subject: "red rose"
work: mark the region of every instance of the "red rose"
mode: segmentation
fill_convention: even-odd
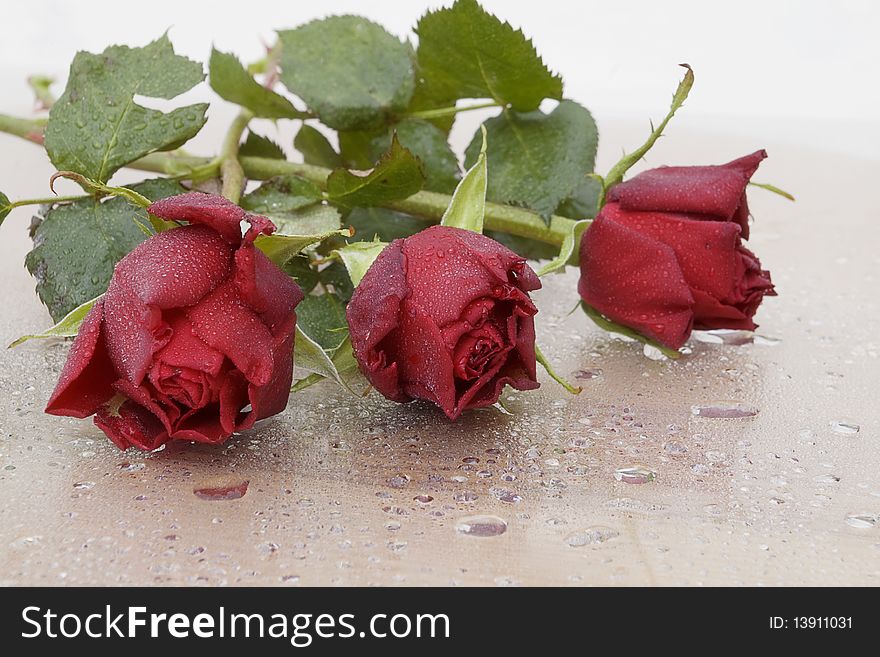
[[[753,330],[757,325],[751,320],[765,295],[775,295],[769,272],[762,270],[759,259],[740,242],[748,236],[748,209],[745,190],[751,176],[767,153],[763,150],[721,166],[663,167],[649,170],[609,190],[608,201],[584,235],[581,243],[579,292],[584,301],[609,318],[669,347],[677,348],[685,342],[693,328],[702,329],[727,328]]]
[[[521,390],[537,389],[534,320],[537,310],[527,292],[541,287],[540,281],[524,259],[488,237],[458,228],[433,226],[408,238],[392,242],[381,253],[358,286],[346,310],[354,352],[362,372],[379,392],[393,401],[406,402],[416,397],[434,402],[454,421],[465,409],[495,404],[505,383]]]
[[[298,286],[252,245],[258,235],[272,233],[276,227],[266,218],[249,214],[224,198],[197,193],[189,193],[155,202],[148,209],[151,214],[172,221],[188,221],[188,225],[159,233],[142,243],[117,264],[107,292],[85,318],[45,412],[82,418],[95,414],[95,422],[121,450],[132,446],[151,451],[171,438],[217,444],[260,419],[279,413],[286,407],[292,376],[296,315],[293,308],[304,298]],[[243,238],[241,222],[251,224]]]

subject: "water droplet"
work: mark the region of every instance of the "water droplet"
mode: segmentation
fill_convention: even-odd
[[[77,482],[73,484],[73,488],[77,490],[91,490],[95,486],[95,482],[89,481],[80,481],[82,482]]]
[[[410,479],[407,475],[399,474],[392,477],[387,480],[387,484],[391,487],[396,489],[400,489],[405,487],[409,483]]]
[[[653,481],[656,477],[656,473],[650,469],[644,466],[629,466],[615,470],[614,475],[615,480],[625,483],[632,484],[644,484]]]
[[[490,515],[476,515],[461,518],[457,521],[455,528],[459,533],[469,536],[480,537],[491,537],[500,535],[506,532],[507,526],[507,522],[498,516]]]
[[[673,456],[682,456],[686,454],[688,450],[686,446],[682,443],[678,441],[673,440],[665,443],[664,446],[664,450],[669,454]]]
[[[565,539],[566,544],[572,547],[581,547],[589,545],[598,545],[609,541],[619,536],[619,532],[608,527],[600,526],[595,526],[577,530],[568,535]]]
[[[841,420],[835,420],[830,422],[830,425],[833,432],[843,435],[856,435],[860,430],[860,425],[855,423]]]
[[[454,494],[453,498],[456,502],[463,503],[471,503],[475,501],[478,497],[476,494],[470,491],[463,491]]]
[[[293,585],[294,584],[298,584],[300,580],[300,575],[284,575],[280,577],[280,581],[284,583]]]
[[[428,504],[432,502],[434,498],[430,495],[422,494],[414,497],[414,501],[415,501],[421,504]]]
[[[715,401],[704,404],[692,406],[691,412],[694,416],[717,419],[722,418],[739,418],[752,417],[758,414],[758,409],[751,405],[737,401]]]
[[[205,487],[194,489],[193,492],[199,499],[211,501],[234,500],[242,498],[246,493],[248,489],[249,481],[247,480],[235,484],[211,487]]]
[[[119,464],[120,470],[124,472],[135,472],[143,470],[147,467],[145,463],[132,463],[124,462]]]
[[[645,344],[643,348],[643,354],[651,360],[656,361],[663,361],[668,360],[662,351],[658,348],[654,346],[649,344]]]
[[[522,501],[522,497],[514,491],[507,489],[494,487],[490,489],[490,493],[497,499],[506,503],[518,503]]]
[[[579,380],[589,380],[601,377],[604,372],[600,369],[585,369],[583,370],[579,370],[574,373],[574,377]]]
[[[826,484],[832,484],[836,483],[840,481],[840,477],[832,474],[823,474],[814,478],[815,483]]]
[[[867,513],[854,513],[847,515],[846,520],[847,525],[859,529],[869,529],[874,528],[879,518],[875,515]]]

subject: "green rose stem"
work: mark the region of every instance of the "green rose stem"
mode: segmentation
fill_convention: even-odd
[[[43,135],[48,119],[26,119],[0,114],[0,132],[3,132],[14,135],[41,145],[45,142]]]
[[[126,166],[130,168],[159,173],[178,178],[209,177],[219,171],[223,178],[223,194],[228,198],[238,201],[244,179],[264,180],[281,175],[298,175],[324,187],[331,170],[318,166],[275,159],[248,156],[238,157],[239,142],[250,118],[244,110],[235,120],[226,135],[221,155],[215,158],[197,157],[178,151],[152,153]],[[538,215],[526,209],[502,204],[487,203],[484,224],[486,230],[503,232],[560,247],[576,220],[552,215],[547,223]],[[433,223],[439,223],[451,200],[451,195],[422,191],[407,198],[385,204],[387,208],[422,218]],[[45,122],[22,119],[0,115],[0,132],[6,132],[42,145],[42,132]],[[18,201],[18,205],[26,205],[27,201]]]
[[[428,110],[415,111],[405,114],[403,118],[432,119],[443,118],[465,112],[487,108],[504,107],[503,104],[496,102],[488,102],[479,104],[461,107],[453,106]]]
[[[220,156],[220,173],[222,181],[222,195],[235,203],[239,202],[245,181],[245,173],[239,160],[239,146],[243,134],[254,114],[246,109],[242,109],[238,116],[234,119],[224,139]]]

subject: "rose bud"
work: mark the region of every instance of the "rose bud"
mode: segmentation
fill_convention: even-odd
[[[388,399],[404,403],[418,397],[436,404],[454,421],[465,409],[494,405],[506,384],[520,390],[537,389],[534,318],[537,311],[527,292],[541,287],[540,281],[524,259],[495,241],[480,234],[453,227],[433,226],[412,236],[392,242],[380,254],[357,287],[346,311],[352,343],[360,369],[373,386]]]
[[[171,221],[186,221],[190,224],[161,232],[143,242],[117,264],[107,291],[86,316],[45,412],[81,418],[96,414],[94,421],[121,450],[133,446],[149,451],[173,439],[216,444],[285,408],[292,378],[296,315],[294,309],[304,296],[297,285],[253,246],[257,235],[272,233],[276,228],[266,217],[251,215],[222,197],[193,192],[160,200],[147,209],[153,215]],[[250,225],[242,238],[242,221]]]
[[[745,190],[751,176],[767,154],[763,150],[720,166],[668,167],[654,168],[610,189],[606,203],[581,240],[579,293],[585,302],[610,319],[673,349],[682,346],[693,329],[752,329],[757,328],[752,318],[765,295],[776,295],[768,272],[762,269],[758,258],[741,243],[748,234],[748,209]]]

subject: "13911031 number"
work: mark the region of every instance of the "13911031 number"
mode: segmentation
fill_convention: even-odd
[[[852,629],[852,617],[814,617],[802,616],[793,618],[793,624],[795,629]]]

